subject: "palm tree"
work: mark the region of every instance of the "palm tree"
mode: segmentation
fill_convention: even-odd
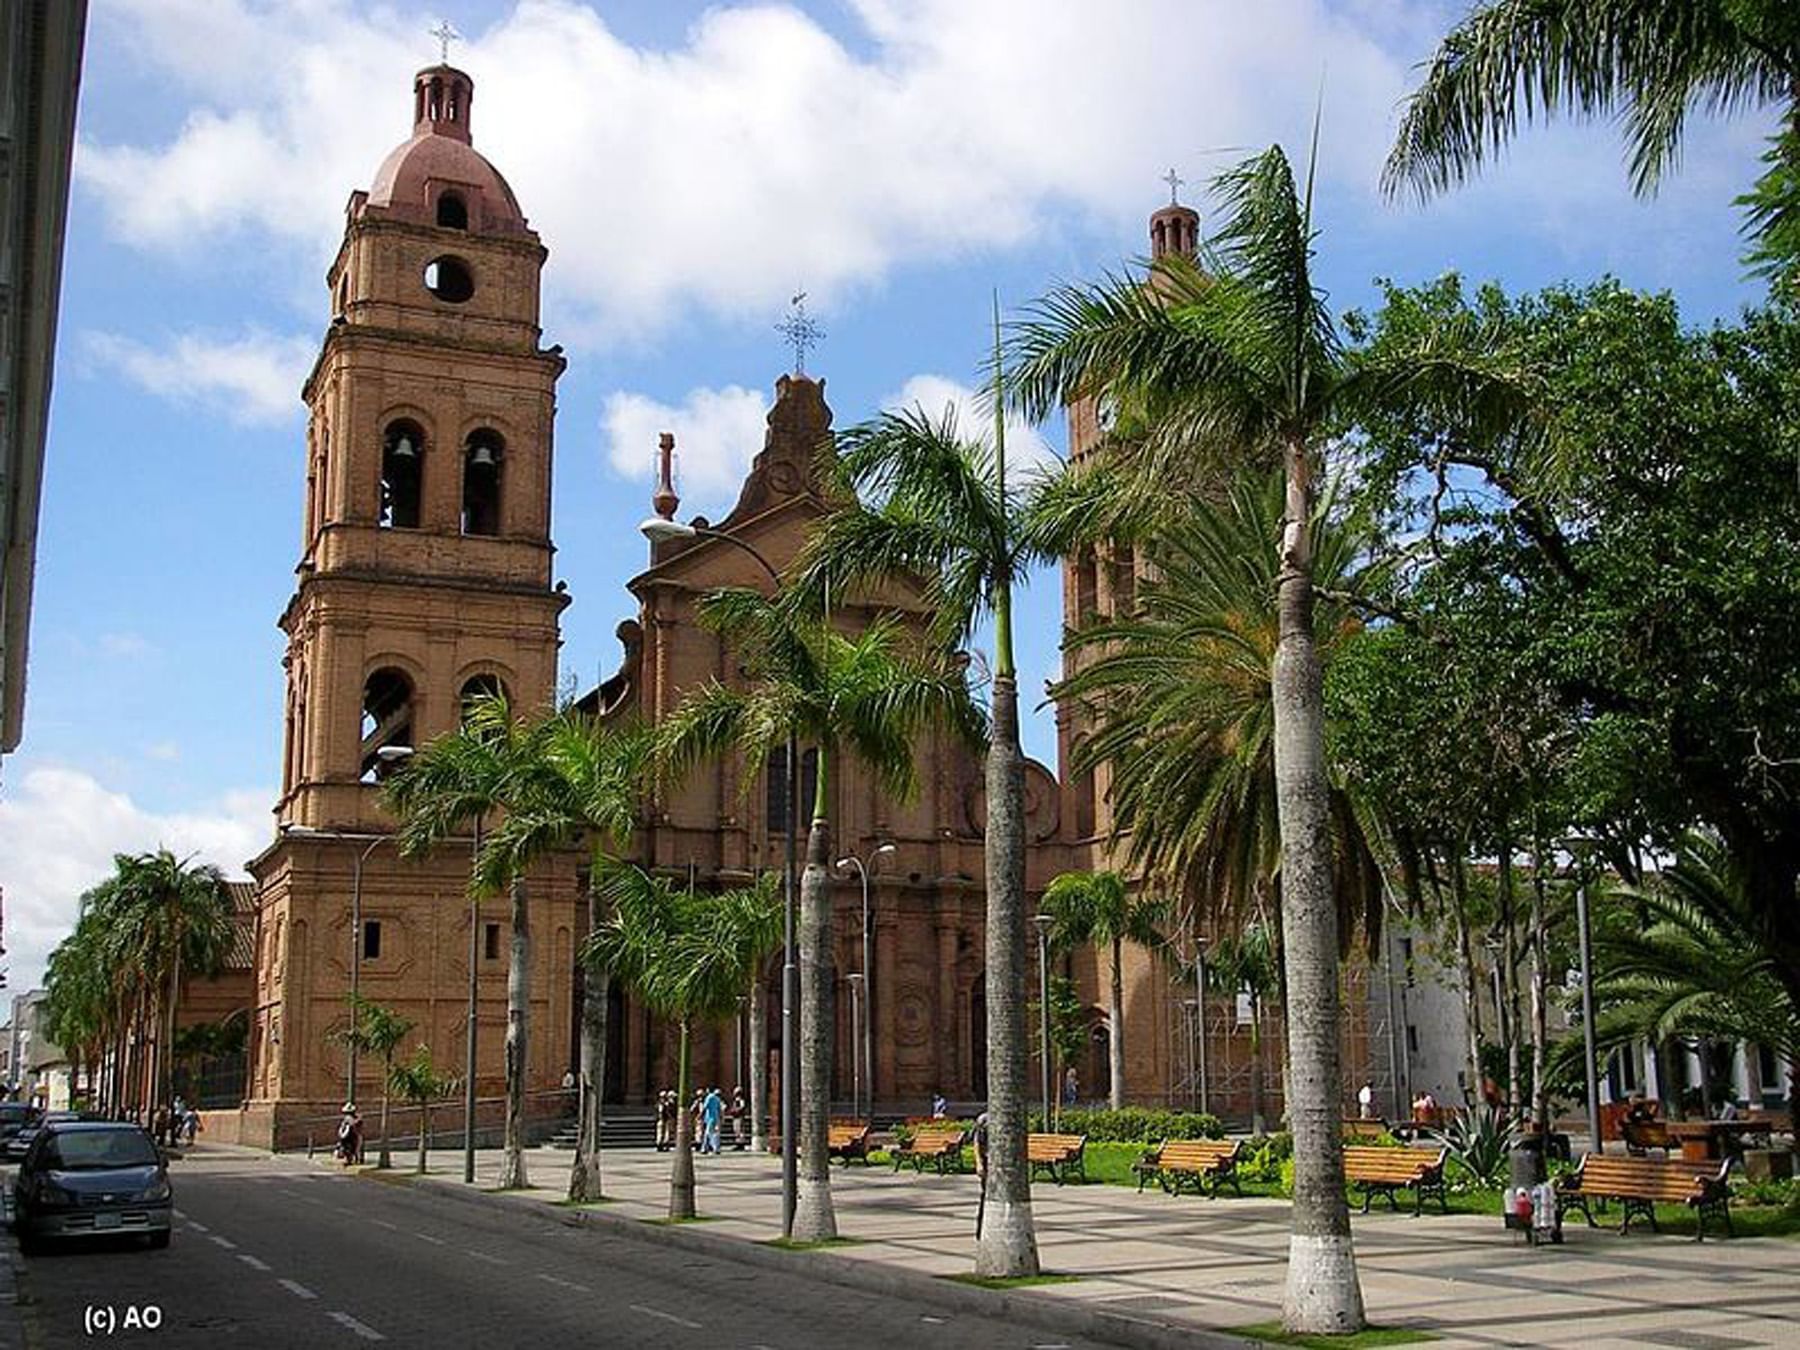
[[[1003,409],[995,398],[993,440],[964,437],[948,408],[935,420],[923,409],[886,414],[841,435],[821,452],[825,479],[836,484],[848,504],[828,518],[795,562],[799,594],[897,582],[921,585],[941,641],[965,647],[985,618],[993,621],[994,658],[986,771],[987,820],[985,832],[988,1169],[984,1218],[977,1240],[976,1275],[999,1278],[1035,1276],[1039,1271],[1026,1151],[1029,1126],[1024,818],[1024,756],[1019,737],[1017,674],[1011,612],[1013,589],[1039,555],[1022,527],[1022,496],[1007,479]],[[997,301],[995,371],[999,371]]]
[[[536,759],[535,739],[530,730],[514,719],[504,693],[472,696],[464,705],[462,727],[433,740],[410,757],[388,781],[384,797],[398,819],[397,847],[402,857],[422,858],[442,843],[472,826],[477,842],[468,888],[472,903],[507,887],[511,899],[506,1040],[504,1050],[505,1096],[504,1150],[498,1187],[505,1189],[528,1187],[524,1151],[524,1088],[528,1058],[530,950],[528,895],[523,872],[482,866],[480,835],[487,815],[520,802]]]
[[[402,1063],[388,1065],[386,1091],[416,1106],[419,1113],[419,1127],[417,1172],[422,1175],[427,1171],[431,1105],[454,1091],[458,1081],[453,1075],[439,1072],[434,1066],[428,1046],[422,1043],[415,1047],[412,1058]]]
[[[740,749],[746,762],[745,782],[753,782],[773,745],[793,734],[817,747],[816,793],[800,890],[801,1016],[798,1195],[791,1238],[808,1243],[836,1237],[827,1152],[833,1053],[831,868],[830,785],[834,762],[845,753],[865,763],[882,789],[903,798],[917,789],[912,745],[917,734],[933,722],[948,721],[972,739],[980,728],[961,675],[944,664],[930,665],[902,651],[900,627],[892,619],[878,618],[855,636],[845,635],[747,589],[726,589],[702,599],[698,617],[732,643],[752,684],[742,691],[712,680],[694,690],[660,728],[662,754],[677,775],[702,758]]]
[[[1277,145],[1227,172],[1214,184],[1223,209],[1203,266],[1180,254],[1157,260],[1149,285],[1128,274],[1094,286],[1062,286],[1037,303],[1010,339],[1009,397],[1025,414],[1041,420],[1062,404],[1089,397],[1111,399],[1134,436],[1128,454],[1111,455],[1125,495],[1139,504],[1192,500],[1227,465],[1282,465],[1286,487],[1277,581],[1278,641],[1271,665],[1272,736],[1279,828],[1296,1174],[1283,1324],[1293,1332],[1338,1333],[1358,1330],[1365,1322],[1345,1199],[1339,1120],[1342,1086],[1339,1035],[1338,927],[1333,883],[1330,778],[1325,755],[1322,670],[1317,643],[1312,522],[1325,448],[1361,409],[1440,403],[1472,418],[1518,415],[1521,383],[1496,359],[1490,334],[1473,323],[1422,330],[1409,350],[1351,362],[1313,275],[1311,187],[1299,193],[1287,157]]]
[[[133,971],[141,982],[143,1006],[156,1008],[160,1023],[151,1109],[171,1105],[176,1011],[182,977],[215,975],[233,937],[233,904],[218,867],[178,858],[165,848],[153,853],[115,856],[116,871],[107,909],[115,950],[123,968]]]
[[[1279,907],[1281,858],[1274,748],[1273,660],[1278,644],[1279,539],[1285,500],[1283,476],[1277,472],[1235,475],[1224,492],[1193,499],[1181,515],[1135,541],[1147,567],[1132,611],[1068,636],[1070,650],[1094,655],[1051,689],[1057,701],[1079,705],[1093,720],[1093,733],[1077,748],[1076,769],[1108,764],[1113,831],[1132,865],[1197,898],[1215,930],[1234,931],[1271,902]],[[1361,628],[1353,602],[1386,568],[1367,562],[1372,536],[1360,518],[1340,511],[1335,489],[1321,492],[1310,523],[1315,585],[1320,599],[1312,617],[1322,661]],[[1345,947],[1359,920],[1372,941],[1379,935],[1382,886],[1370,840],[1380,833],[1368,803],[1333,777],[1328,794],[1339,934]],[[1083,482],[1057,483],[1035,503],[1034,528],[1058,552],[1092,540],[1048,517],[1096,485],[1100,475],[1086,474]]]
[[[392,1167],[389,1140],[389,1112],[393,1080],[393,1060],[398,1047],[412,1031],[416,1024],[395,1011],[358,994],[349,995],[350,1022],[337,1032],[338,1039],[347,1046],[354,1046],[359,1053],[378,1056],[383,1064],[378,1163],[378,1170]]]
[[[1130,942],[1156,952],[1166,944],[1161,929],[1171,915],[1168,901],[1134,891],[1119,873],[1106,870],[1096,872],[1068,872],[1053,878],[1042,896],[1042,910],[1055,920],[1051,930],[1051,945],[1064,950],[1089,942],[1107,949],[1110,957],[1109,1016],[1110,1103],[1113,1110],[1122,1110],[1125,1104],[1124,1018],[1122,965],[1124,944]]]
[[[1651,193],[1677,160],[1690,108],[1727,113],[1755,107],[1776,107],[1785,123],[1764,159],[1768,170],[1739,204],[1748,207],[1749,262],[1777,275],[1800,264],[1800,27],[1790,0],[1493,0],[1476,8],[1446,36],[1428,67],[1424,83],[1410,99],[1382,178],[1389,195],[1410,188],[1423,198],[1459,183],[1510,140],[1521,123],[1566,112],[1587,118],[1622,113],[1634,190]]]
[[[1741,868],[1717,838],[1699,830],[1683,836],[1673,865],[1638,884],[1613,886],[1606,905],[1597,907],[1593,957],[1596,1049],[1604,1056],[1643,1040],[1657,1046],[1676,1037],[1741,1042],[1768,1047],[1782,1064],[1800,1064],[1800,1014],[1759,939],[1758,921]],[[1583,1038],[1579,1033],[1556,1046],[1551,1058],[1551,1076],[1571,1086],[1582,1083]],[[1800,1106],[1800,1079],[1789,1075],[1789,1108]]]
[[[695,1179],[692,1155],[692,1114],[688,1109],[690,1035],[695,1022],[720,1022],[735,1014],[739,998],[782,938],[782,909],[771,876],[750,888],[702,896],[633,865],[607,864],[595,886],[604,894],[606,919],[584,944],[583,958],[590,966],[609,970],[635,988],[648,1007],[675,1019],[678,1027],[677,1136],[672,1167],[669,1218],[678,1220],[695,1218]]]
[[[1281,985],[1275,935],[1269,925],[1259,920],[1218,942],[1207,959],[1213,978],[1221,992],[1247,994],[1250,1002],[1251,1102],[1253,1131],[1260,1136],[1266,1131],[1263,1078],[1262,1023],[1265,1000],[1278,994]]]
[[[552,852],[586,843],[591,851],[588,932],[598,932],[606,920],[601,889],[594,883],[634,831],[649,761],[650,740],[635,728],[611,728],[570,705],[547,715],[524,736],[532,754],[506,818],[490,838],[477,865],[494,883],[504,876],[522,875],[536,860]],[[602,965],[584,967],[576,1145],[567,1198],[582,1203],[603,1199],[600,1140],[602,1119],[610,974]]]

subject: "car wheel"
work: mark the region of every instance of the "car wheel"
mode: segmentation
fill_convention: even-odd
[[[172,1234],[170,1230],[158,1230],[147,1235],[147,1244],[150,1249],[165,1249],[170,1246]]]

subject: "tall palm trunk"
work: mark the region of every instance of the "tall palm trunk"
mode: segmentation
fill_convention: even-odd
[[[1459,840],[1457,854],[1452,866],[1452,901],[1458,946],[1467,1038],[1468,1082],[1471,1100],[1480,1101],[1482,1089],[1480,995],[1472,951],[1472,944],[1468,921],[1465,861],[1466,850]]]
[[[526,1188],[529,1184],[524,1156],[525,1108],[525,1083],[528,1057],[530,949],[529,906],[526,881],[521,877],[514,877],[510,889],[511,904],[507,1023],[504,1052],[506,1102],[505,1106],[504,1151],[498,1185],[500,1189]]]
[[[678,1023],[678,1057],[676,1115],[676,1133],[670,1183],[669,1218],[676,1220],[693,1219],[696,1215],[695,1191],[696,1183],[693,1156],[693,1130],[694,1114],[689,1102],[691,1018],[683,1013]]]
[[[392,1052],[390,1049],[383,1057],[382,1095],[379,1124],[378,1169],[385,1170],[392,1167],[389,1131],[389,1117],[391,1097]]]
[[[421,1176],[428,1171],[428,1155],[430,1110],[428,1102],[421,1100],[419,1104],[420,1119],[419,1128],[417,1171]]]
[[[1547,1136],[1550,1130],[1546,1064],[1548,1041],[1548,979],[1546,946],[1545,883],[1543,868],[1543,852],[1541,843],[1533,858],[1533,885],[1530,922],[1532,1051],[1531,1056],[1532,1081],[1531,1090],[1532,1119],[1536,1133],[1541,1137]]]
[[[1250,1050],[1251,1051],[1250,1086],[1253,1133],[1259,1136],[1266,1134],[1266,1126],[1264,1096],[1264,1079],[1261,995],[1252,993],[1251,998]]]
[[[181,942],[178,934],[171,957],[171,966],[162,1028],[157,1049],[156,1104],[169,1109],[173,1126],[172,1112],[175,1026],[181,973]]]
[[[1347,1208],[1340,1125],[1343,1086],[1340,1060],[1337,910],[1331,871],[1328,779],[1324,755],[1322,673],[1313,630],[1312,564],[1309,529],[1312,512],[1311,466],[1306,446],[1293,442],[1286,451],[1287,494],[1278,596],[1279,638],[1272,673],[1275,777],[1282,852],[1282,914],[1287,985],[1288,1070],[1291,1083],[1288,1112],[1293,1134],[1295,1173],[1289,1262],[1282,1323],[1291,1332],[1336,1334],[1356,1332],[1366,1325]]]
[[[987,893],[986,982],[988,1053],[988,1152],[984,1210],[977,1244],[975,1274],[995,1278],[1032,1276],[1040,1273],[1025,1147],[1028,1122],[1025,1000],[1026,961],[1023,818],[1023,758],[1019,743],[1017,689],[1010,653],[1010,615],[996,615],[1004,646],[997,639],[998,668],[992,687],[993,721],[986,771],[987,821],[985,844]]]
[[[1125,1103],[1125,1081],[1122,962],[1123,940],[1115,936],[1111,944],[1111,975],[1109,995],[1109,1053],[1110,1081],[1109,1104],[1114,1111],[1123,1110]]]
[[[834,963],[832,898],[830,892],[830,827],[826,812],[830,756],[825,746],[819,746],[817,801],[808,837],[805,867],[801,878],[800,951],[801,1014],[800,1109],[798,1121],[798,1169],[793,1241],[802,1242],[824,1241],[838,1236],[830,1186],[828,1143],[835,1029],[832,1004]]]
[[[766,999],[766,986],[760,966],[748,990],[747,1013],[749,1024],[749,1107],[752,1150],[760,1155],[768,1149],[767,1105],[768,1034]]]
[[[601,1151],[611,977],[608,971],[589,968],[585,971],[580,1025],[579,1072],[576,1147],[569,1180],[568,1199],[580,1203],[596,1202],[604,1198]],[[606,919],[601,894],[590,878],[588,893],[588,934],[598,933]]]
[[[1523,1103],[1520,1051],[1520,1014],[1517,986],[1517,950],[1515,939],[1514,861],[1510,840],[1502,844],[1500,858],[1501,951],[1499,957],[1501,972],[1501,996],[1506,1006],[1504,1019],[1507,1072],[1507,1102],[1509,1119],[1515,1122],[1520,1119]]]

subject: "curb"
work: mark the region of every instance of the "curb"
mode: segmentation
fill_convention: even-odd
[[[782,1272],[805,1279],[930,1304],[950,1311],[1026,1323],[1046,1331],[1089,1338],[1141,1350],[1255,1350],[1259,1343],[1223,1332],[1102,1309],[1072,1301],[1053,1300],[1024,1290],[991,1290],[872,1261],[857,1260],[821,1250],[794,1253],[748,1239],[700,1231],[699,1226],[658,1225],[597,1210],[552,1210],[544,1202],[511,1200],[467,1187],[463,1184],[413,1176],[400,1183],[415,1193],[482,1209],[517,1212],[533,1222],[596,1230],[649,1245],[658,1245]],[[392,1185],[401,1179],[362,1172],[355,1177]]]

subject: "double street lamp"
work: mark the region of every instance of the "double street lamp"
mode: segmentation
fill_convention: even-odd
[[[861,980],[863,993],[861,1031],[862,1061],[868,1084],[868,1117],[872,1122],[875,1079],[873,1068],[872,1002],[873,982],[872,952],[873,934],[871,922],[869,878],[868,868],[859,856],[853,854],[838,860],[836,866],[841,871],[854,866],[861,880]],[[894,843],[885,843],[878,846],[870,856],[870,861],[897,852]],[[854,1092],[853,1115],[861,1115],[861,1091]],[[853,985],[853,1012],[855,1006]]]
[[[797,1201],[797,1154],[798,1064],[795,1052],[798,1041],[798,972],[796,963],[798,794],[797,789],[798,736],[791,726],[787,736],[785,763],[786,835],[784,866],[784,953],[782,978],[781,1129],[784,1238],[791,1237]],[[779,587],[779,573],[763,554],[748,542],[726,532],[653,516],[640,524],[639,530],[652,544],[701,537],[720,540],[749,554],[766,572],[773,586]]]

